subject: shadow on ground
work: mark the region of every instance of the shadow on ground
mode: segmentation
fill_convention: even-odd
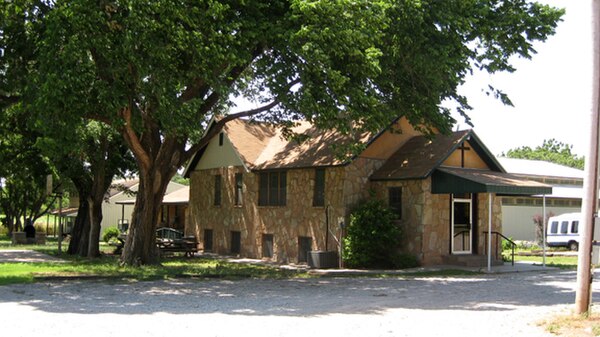
[[[216,313],[248,315],[293,316],[315,316],[339,313],[348,314],[360,314],[377,313],[390,309],[508,311],[524,306],[545,306],[562,305],[574,303],[575,271],[553,271],[540,273],[523,273],[443,278],[329,278],[278,280],[244,280],[236,281],[214,280],[177,280],[125,283],[116,283],[96,281],[71,281],[5,286],[0,293],[0,308],[3,303],[16,303],[51,313],[70,313],[91,314],[106,313],[140,315],[157,313],[188,314]]]

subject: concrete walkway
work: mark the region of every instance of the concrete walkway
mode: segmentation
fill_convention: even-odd
[[[30,250],[0,250],[0,263],[37,263],[46,262],[61,263],[66,262],[65,260],[45,254],[36,251]]]

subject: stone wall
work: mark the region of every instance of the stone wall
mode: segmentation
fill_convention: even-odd
[[[262,258],[263,234],[273,234],[273,260],[286,263],[294,263],[298,261],[298,236],[311,237],[313,250],[338,250],[333,236],[339,237],[339,221],[345,216],[345,208],[343,204],[343,187],[344,167],[327,168],[325,178],[325,207],[313,207],[315,169],[299,169],[287,170],[287,195],[286,206],[258,206],[259,174],[245,171],[242,167],[225,168],[204,170],[192,172],[188,225],[188,230],[198,237],[202,244],[205,229],[213,229],[213,252],[226,255],[231,253],[231,231],[241,231],[241,257]],[[235,173],[243,173],[242,206],[234,206],[235,184]],[[214,206],[214,177],[217,173],[222,175],[222,201],[220,206]],[[327,220],[326,214],[328,214],[331,234],[328,239],[328,247],[325,248]]]
[[[239,231],[241,235],[241,256],[253,258],[263,258],[263,234],[273,234],[273,253],[272,260],[284,263],[297,263],[299,253],[299,237],[311,237],[313,250],[338,250],[336,239],[340,238],[340,222],[347,222],[348,211],[359,201],[370,196],[372,190],[377,198],[387,201],[387,188],[392,187],[402,187],[402,219],[398,222],[404,235],[400,244],[402,251],[416,255],[423,265],[441,264],[444,256],[450,255],[450,194],[431,194],[431,179],[377,182],[370,182],[368,178],[384,161],[357,157],[350,165],[325,168],[325,207],[312,206],[315,181],[315,169],[287,169],[287,195],[286,206],[258,206],[259,173],[245,171],[244,167],[233,167],[192,171],[188,223],[185,233],[196,235],[202,245],[205,228],[213,230],[213,252],[224,255],[231,254],[231,231]],[[487,194],[478,194],[477,234],[479,255],[484,252],[484,233],[488,229]],[[243,173],[242,206],[234,206],[235,173]],[[217,173],[222,175],[222,201],[220,206],[214,206],[214,177]],[[494,231],[501,231],[500,223],[501,219],[500,198],[494,198],[493,209]],[[327,223],[329,223],[330,234],[326,241]]]
[[[451,218],[451,196],[447,194],[431,194],[431,178],[419,180],[377,181],[372,183],[372,188],[376,193],[376,197],[386,201],[388,188],[393,187],[402,187],[402,217],[398,223],[403,233],[403,237],[400,248],[403,252],[415,255],[423,265],[433,265],[443,263],[444,257],[450,255]],[[488,227],[488,194],[478,194],[477,207],[477,229],[478,244],[477,251],[479,255],[483,255],[485,245],[484,240]],[[493,231],[501,232],[501,219],[500,198],[495,197],[493,201]],[[496,249],[496,243],[493,241],[492,248]],[[499,251],[493,254],[501,252],[501,245],[498,245]]]

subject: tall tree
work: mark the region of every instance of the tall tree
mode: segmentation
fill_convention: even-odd
[[[65,133],[65,127],[54,121],[48,121],[43,128],[45,137],[39,142],[41,147],[53,160],[57,169],[63,178],[71,180],[76,190],[79,201],[77,216],[72,231],[68,249],[69,254],[87,257],[96,257],[100,255],[99,246],[101,223],[103,218],[102,205],[105,201],[106,193],[115,177],[123,177],[135,171],[133,158],[118,133],[99,122],[81,120],[80,126]]]
[[[513,71],[508,59],[515,54],[529,59],[534,52],[531,42],[545,39],[553,32],[563,11],[523,0],[484,0],[418,1],[400,0],[360,1],[251,0],[247,1],[83,0],[79,1],[56,1],[46,18],[38,56],[39,75],[29,87],[38,96],[38,107],[58,118],[74,121],[84,117],[103,121],[118,130],[135,156],[140,175],[140,187],[122,259],[125,264],[136,265],[157,262],[154,234],[160,203],[168,182],[180,167],[230,120],[243,117],[257,118],[279,124],[286,132],[295,121],[306,118],[318,127],[346,133],[381,130],[400,114],[425,131],[449,131],[454,121],[448,109],[440,107],[443,100],[457,101],[458,110],[467,119],[468,101],[456,91],[473,66],[490,71]],[[228,113],[234,96],[244,96],[258,104],[256,109]],[[205,134],[203,129],[212,118],[216,121]],[[499,98],[504,97],[501,91],[492,89]]]
[[[13,156],[16,152],[22,159],[27,153],[44,154],[46,162],[51,162],[63,178],[72,180],[80,202],[68,253],[92,257],[99,255],[100,224],[102,219],[102,204],[109,186],[115,176],[122,176],[135,172],[132,157],[119,134],[98,122],[83,118],[70,120],[66,123],[59,118],[51,118],[43,112],[37,111],[33,103],[37,97],[37,92],[32,89],[32,80],[40,69],[38,61],[38,53],[42,44],[40,39],[45,27],[46,14],[54,8],[54,1],[21,0],[0,3],[0,111],[2,118],[0,125],[10,132],[4,132],[3,135],[11,134],[16,139],[26,139],[30,141],[20,148],[8,143],[8,135],[0,140],[0,145],[6,145],[0,153],[3,158]],[[41,180],[32,177],[29,171],[44,168],[39,161],[21,161],[17,171],[23,173],[29,185]],[[33,188],[26,186],[13,187],[12,180],[6,180],[6,187],[2,192],[13,191],[19,195],[27,194],[32,195]],[[14,196],[8,200],[15,200]]]
[[[528,146],[524,146],[509,150],[505,155],[506,157],[522,159],[539,160],[551,162],[583,170],[585,161],[584,157],[578,155],[572,152],[572,145],[567,144],[560,142],[555,139],[547,139],[549,140],[544,140],[542,145],[538,146],[533,149]]]
[[[47,212],[54,201],[52,196],[49,197],[46,188],[46,177],[53,173],[54,168],[49,160],[36,145],[38,134],[28,127],[23,114],[16,109],[2,109],[0,115],[0,210],[4,215],[4,223],[10,235],[14,230],[22,230],[24,223],[33,222]]]

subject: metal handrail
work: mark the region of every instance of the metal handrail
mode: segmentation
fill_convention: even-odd
[[[462,236],[462,247],[465,247],[466,245],[465,236],[466,236],[472,232],[469,230],[462,230],[454,234],[454,238],[455,238],[460,235]]]
[[[512,252],[511,255],[511,262],[514,267],[514,260],[516,243],[512,241],[512,240],[505,236],[501,233],[500,232],[492,231],[491,234],[495,234],[497,238],[499,236],[504,239],[510,243]],[[484,232],[485,237],[484,242],[484,249],[487,253],[487,236],[489,232],[485,231],[487,232]],[[498,245],[498,241],[499,241],[496,237],[496,256],[497,258]]]

